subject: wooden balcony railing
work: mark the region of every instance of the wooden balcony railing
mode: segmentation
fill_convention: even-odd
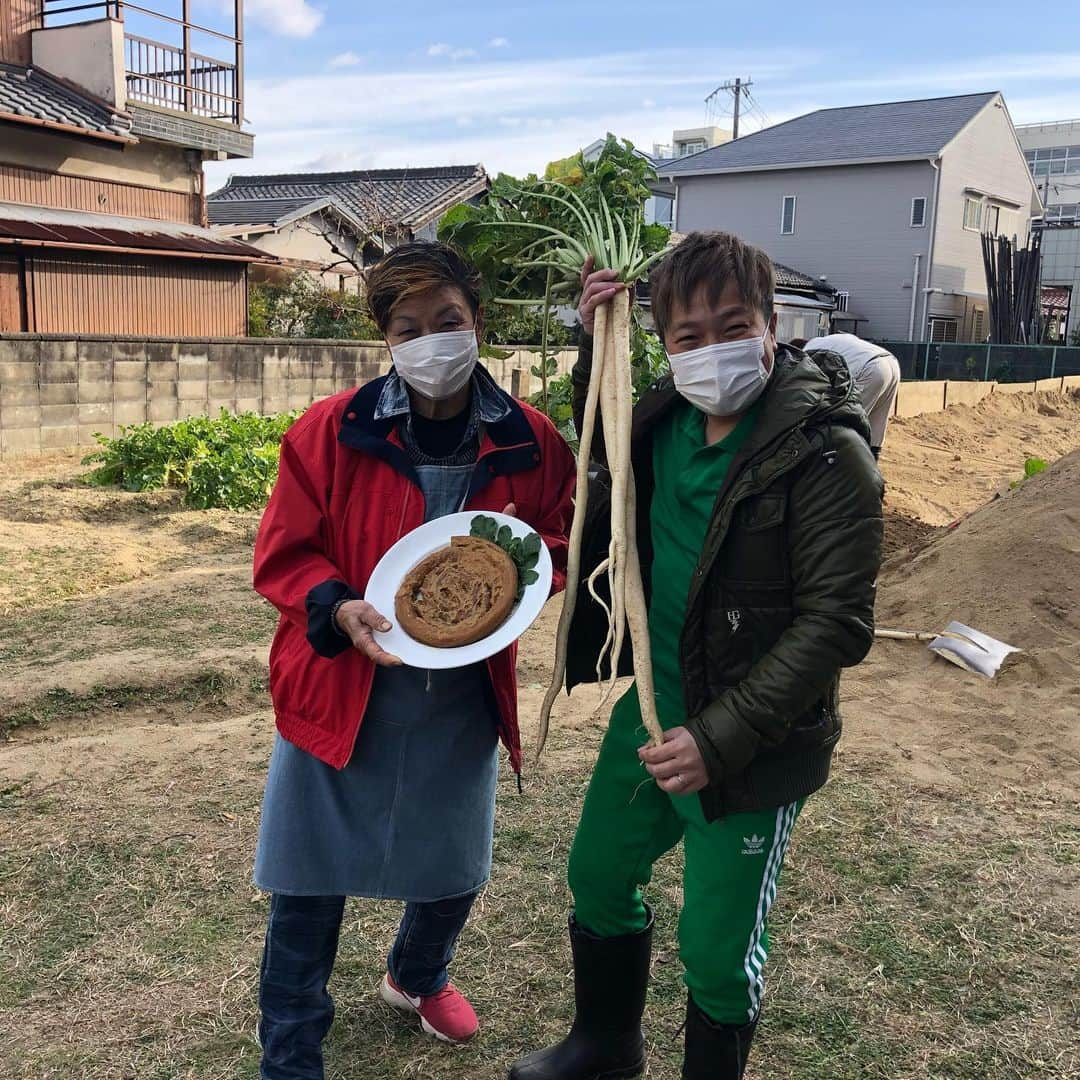
[[[234,25],[232,34],[193,23],[189,17],[190,0],[180,0],[181,14],[179,18],[123,0],[103,0],[81,3],[76,0],[42,0],[42,20],[45,27],[63,25],[71,20],[65,16],[87,17],[86,12],[99,11],[102,17],[123,20],[128,11],[141,16],[141,20],[164,24],[178,40],[167,42],[125,31],[124,42],[126,88],[128,99],[241,126],[243,121],[243,23],[242,0],[234,0]],[[192,33],[211,37],[223,43],[225,58],[206,55],[194,51],[191,45]]]

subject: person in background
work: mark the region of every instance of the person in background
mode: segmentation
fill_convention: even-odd
[[[346,895],[405,901],[405,909],[380,988],[384,1001],[419,1018],[424,1032],[454,1043],[470,1038],[479,1027],[474,1009],[449,981],[447,968],[478,891],[490,876],[499,737],[520,774],[521,754],[516,705],[515,646],[462,669],[431,672],[410,668],[381,648],[376,635],[391,623],[361,598],[376,563],[397,540],[425,522],[465,509],[514,513],[538,532],[550,550],[556,570],[553,590],[563,586],[576,463],[548,418],[502,391],[477,360],[482,327],[478,273],[446,245],[417,243],[396,248],[367,273],[368,306],[391,351],[390,374],[315,404],[288,430],[282,443],[279,476],[260,526],[254,560],[254,587],[282,613],[270,653],[270,685],[277,727],[263,804],[253,880],[271,896],[259,988],[263,1080],[322,1080],[322,1043],[335,1015],[327,984],[334,964]]]
[[[686,854],[678,940],[688,988],[683,1080],[737,1080],[742,1076],[762,1006],[769,916],[791,834],[807,798],[825,783],[841,729],[838,688],[840,669],[859,663],[873,643],[873,609],[882,538],[881,480],[869,450],[869,427],[850,392],[851,377],[841,359],[824,354],[818,362],[775,340],[774,271],[766,254],[727,233],[692,233],[652,271],[652,314],[672,372],[641,398],[633,414],[632,458],[638,496],[637,536],[646,591],[656,704],[665,740],[659,748],[646,744],[635,686],[615,704],[586,795],[567,870],[575,907],[570,923],[577,1014],[567,1038],[514,1064],[510,1080],[594,1080],[637,1076],[645,1067],[642,1021],[649,978],[653,916],[642,895],[657,860],[681,843]],[[608,624],[602,610],[581,590],[570,631],[566,688],[592,680]],[[573,374],[575,419],[580,427],[592,361],[591,335],[596,309],[621,288],[612,271],[587,272],[579,311],[585,334]],[[582,543],[582,570],[596,566],[609,549],[610,517],[597,484]],[[619,672],[629,668],[629,647],[620,656]]]
[[[901,378],[900,363],[891,352],[849,333],[834,333],[809,340],[795,339],[790,344],[809,353],[825,350],[835,352],[843,358],[851,373],[857,395],[870,421],[871,433],[871,448],[875,458],[879,458],[889,419],[892,414]]]

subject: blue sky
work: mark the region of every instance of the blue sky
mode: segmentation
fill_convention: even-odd
[[[672,130],[706,122],[705,95],[729,77],[750,75],[761,114],[752,114],[744,130],[824,107],[1001,89],[1016,123],[1080,116],[1080,5],[1055,5],[1025,22],[1025,5],[990,1],[975,6],[913,0],[903,5],[725,2],[700,0],[588,2],[347,2],[343,0],[246,0],[246,115],[256,136],[256,157],[208,167],[213,187],[232,173],[482,163],[492,172],[541,170],[550,159],[567,155],[610,130],[649,150],[654,142],[669,142]],[[206,18],[221,12],[226,0],[199,0]]]

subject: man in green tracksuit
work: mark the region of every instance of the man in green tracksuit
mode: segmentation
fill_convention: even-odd
[[[882,548],[881,483],[869,445],[869,429],[842,359],[823,352],[813,359],[775,340],[772,266],[765,254],[726,233],[690,235],[652,272],[652,314],[673,370],[642,398],[634,413],[632,452],[638,495],[638,537],[647,597],[657,708],[666,741],[648,748],[634,687],[616,704],[583,807],[568,869],[576,909],[570,925],[575,969],[576,1018],[568,1038],[515,1064],[511,1080],[597,1080],[638,1075],[644,1067],[643,1015],[649,968],[653,916],[641,897],[655,861],[681,841],[685,844],[684,898],[678,933],[688,995],[684,1076],[688,1080],[737,1080],[742,1074],[762,1003],[768,918],[791,833],[806,798],[824,784],[840,731],[838,683],[840,668],[858,663],[872,644],[874,588]],[[607,624],[599,605],[582,595],[571,630],[567,687],[592,680]],[[610,506],[602,482],[591,493],[582,556],[582,567],[595,566],[608,551]],[[595,310],[621,287],[603,271],[583,274],[582,323],[590,334]],[[579,427],[591,365],[591,341],[586,337],[573,376]],[[618,661],[620,672],[632,673],[628,647]]]

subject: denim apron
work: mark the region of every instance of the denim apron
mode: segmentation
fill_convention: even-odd
[[[429,671],[408,667],[377,668],[372,692],[352,757],[340,772],[276,735],[263,804],[254,875],[255,884],[265,891],[299,895],[347,895],[425,902],[467,895],[484,886],[490,874],[498,761],[497,716],[485,663],[458,669]],[[425,522],[455,512],[464,504],[474,465],[416,465],[426,504]]]

